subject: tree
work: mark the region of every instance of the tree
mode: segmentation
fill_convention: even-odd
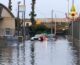
[[[30,14],[31,18],[32,25],[34,26],[36,22],[35,20],[35,16],[36,16],[34,9],[35,11],[35,0],[32,0],[32,5],[31,3],[32,7],[31,8],[32,10]]]
[[[12,4],[11,0],[9,0],[9,4],[8,7],[11,12],[12,9],[12,5],[10,4]]]
[[[35,25],[32,29],[32,27],[29,27],[30,32],[28,33],[32,36],[36,35],[35,34],[48,33],[50,32],[50,29],[45,26],[46,25],[40,24],[39,25]]]

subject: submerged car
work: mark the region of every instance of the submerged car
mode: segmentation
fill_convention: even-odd
[[[45,35],[43,35],[39,37],[39,41],[47,41],[48,39],[49,38]]]
[[[48,34],[48,40],[55,40],[55,34]]]
[[[40,39],[38,38],[42,35],[38,34],[33,37],[31,37],[31,41],[38,40]]]
[[[44,34],[38,34],[31,38],[31,41],[38,40],[39,41],[43,41],[48,39],[48,37]]]

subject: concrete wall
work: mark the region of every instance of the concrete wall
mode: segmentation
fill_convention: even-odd
[[[73,38],[77,40],[80,40],[80,22],[79,21],[75,21],[74,23],[73,21]],[[70,32],[69,32],[72,37],[72,21],[70,24],[70,29],[69,27]]]
[[[78,39],[79,41],[79,37],[80,29],[80,22],[74,22],[73,25],[73,34],[74,38]]]
[[[80,65],[80,21],[79,20],[74,22],[73,23],[73,44],[76,48],[78,52],[77,54],[78,58],[78,60],[77,65]]]

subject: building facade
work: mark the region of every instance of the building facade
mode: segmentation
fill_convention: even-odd
[[[15,17],[14,16],[8,8],[2,4],[0,4],[0,36],[13,36],[15,33]]]
[[[52,27],[54,30],[55,26],[56,23],[56,29],[58,30],[62,30],[70,28],[69,27],[69,25],[70,21],[66,18],[40,18],[36,19],[36,22],[39,22],[36,24],[44,24],[45,25],[49,28],[50,28]]]

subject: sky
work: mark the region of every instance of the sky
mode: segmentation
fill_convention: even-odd
[[[68,13],[68,8],[69,10],[71,8],[72,0],[36,0],[35,9],[35,13],[37,14],[36,18],[51,18],[51,12],[53,9],[53,17],[55,17],[55,14],[57,18],[62,17],[60,18],[65,17],[65,13]],[[26,18],[30,18],[29,14],[31,10],[31,0],[25,0],[26,2]],[[23,2],[23,0],[12,0],[12,5],[13,7],[12,12],[16,17],[17,11],[17,2],[19,1]],[[80,11],[80,0],[74,0],[75,7],[77,12],[79,13]],[[5,4],[3,5],[8,6],[8,0],[0,0],[0,3]],[[68,1],[69,2],[69,9],[68,7]]]

